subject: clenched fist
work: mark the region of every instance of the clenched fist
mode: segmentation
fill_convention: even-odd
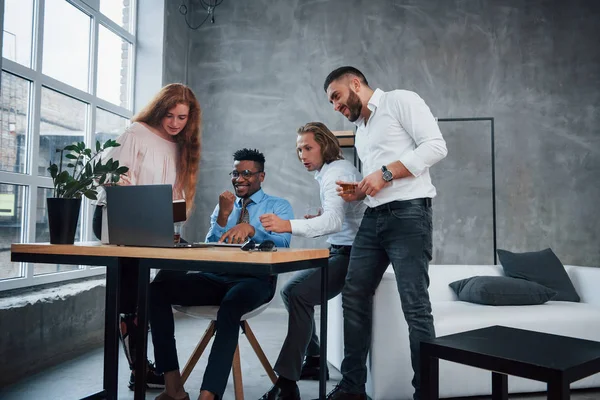
[[[221,226],[226,226],[229,217],[233,210],[236,197],[231,191],[225,191],[219,195],[219,214],[217,219],[217,223]]]
[[[279,233],[291,233],[291,224],[288,220],[284,220],[274,214],[270,213],[268,214],[264,214],[260,216],[260,220],[264,228],[268,231]]]

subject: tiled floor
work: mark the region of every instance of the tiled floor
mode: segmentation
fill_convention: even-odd
[[[68,400],[77,399],[100,389],[102,380],[102,349],[99,348],[83,356],[40,373],[9,387],[0,389],[0,400]],[[287,314],[283,308],[272,307],[250,321],[251,327],[270,361],[275,361],[287,329]],[[247,400],[258,399],[272,386],[254,353],[245,338],[241,338],[240,345],[244,392]],[[207,326],[207,322],[183,317],[177,319],[176,337],[181,364],[185,363]],[[204,354],[186,384],[186,389],[194,400],[198,394],[207,356]],[[122,368],[119,373],[119,399],[128,400],[133,399],[133,393],[129,391],[126,384],[129,376],[128,368]],[[309,382],[303,381],[299,384],[302,398],[306,400],[318,398],[318,382]],[[570,397],[574,400],[600,400],[600,390],[592,391],[575,391]],[[342,377],[336,369],[330,369],[331,379],[328,383],[328,392]],[[546,399],[545,394],[511,396],[511,399],[534,400]],[[234,399],[231,377],[223,400],[230,400]],[[145,398],[154,399],[159,392],[149,392]],[[126,365],[126,360],[121,351],[120,366]],[[489,397],[476,397],[469,400],[478,400],[489,399]]]

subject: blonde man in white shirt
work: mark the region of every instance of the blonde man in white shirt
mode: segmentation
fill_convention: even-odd
[[[317,215],[306,215],[304,219],[284,220],[273,214],[266,214],[260,217],[265,229],[279,233],[291,233],[298,236],[313,238],[328,235],[327,241],[330,245],[330,255],[328,265],[328,299],[333,298],[341,292],[346,276],[352,245],[366,207],[361,201],[346,202],[336,194],[336,181],[353,174],[357,180],[361,180],[361,174],[351,163],[344,159],[337,138],[325,125],[319,122],[311,122],[299,128],[296,144],[297,154],[307,171],[315,172],[315,178],[319,184],[322,212]],[[296,273],[282,290],[281,294],[289,313],[288,332],[274,369],[280,375],[274,386],[260,400],[300,400],[299,390],[296,382],[301,379],[318,379],[320,371],[319,366],[319,341],[316,334],[314,318],[314,306],[320,304],[321,271],[316,269]]]
[[[342,380],[328,396],[327,400],[366,400],[365,387],[367,375],[366,360],[371,341],[372,305],[374,293],[389,263],[393,265],[405,319],[408,325],[412,366],[415,374],[412,383],[415,389],[414,400],[420,400],[420,341],[436,337],[428,292],[429,281],[428,266],[432,256],[432,221],[431,200],[436,194],[428,169],[447,155],[446,145],[435,119],[423,99],[413,92],[404,90],[385,91],[371,89],[364,75],[354,67],[341,67],[330,73],[324,84],[324,89],[335,110],[357,125],[355,146],[363,165],[364,177],[353,194],[344,194],[339,187],[340,196],[347,201],[363,200],[368,207],[353,245],[346,281],[342,293],[345,357],[341,366]]]

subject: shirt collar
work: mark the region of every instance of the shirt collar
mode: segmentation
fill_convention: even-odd
[[[319,171],[315,171],[314,178],[314,179],[318,181],[322,179],[326,172],[330,167],[330,164],[332,163],[324,163],[320,170]]]
[[[377,88],[372,95],[368,102],[368,103],[367,107],[372,111],[374,111],[379,105],[382,96],[383,96],[384,92],[378,88]]]
[[[381,89],[377,88],[376,88],[369,100],[367,104],[368,109],[372,112],[373,112],[379,107],[380,101],[384,93]],[[364,122],[364,118],[360,117],[354,123],[358,126],[362,125]]]
[[[257,192],[253,194],[250,198],[255,204],[257,204],[263,200],[263,199],[266,195],[262,189],[262,188],[257,191]],[[243,199],[239,197],[236,196],[236,203],[239,207],[243,207],[242,206]]]

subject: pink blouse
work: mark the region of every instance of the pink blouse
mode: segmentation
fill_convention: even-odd
[[[177,145],[160,137],[151,131],[141,123],[135,122],[127,128],[123,134],[116,139],[121,146],[108,149],[102,156],[103,161],[112,158],[119,161],[120,165],[130,167],[127,175],[123,177],[120,184],[140,185],[159,184],[175,184],[176,178]],[[105,190],[99,190],[97,204],[102,205],[106,204]],[[183,199],[183,195],[174,190],[173,195],[174,200]]]

